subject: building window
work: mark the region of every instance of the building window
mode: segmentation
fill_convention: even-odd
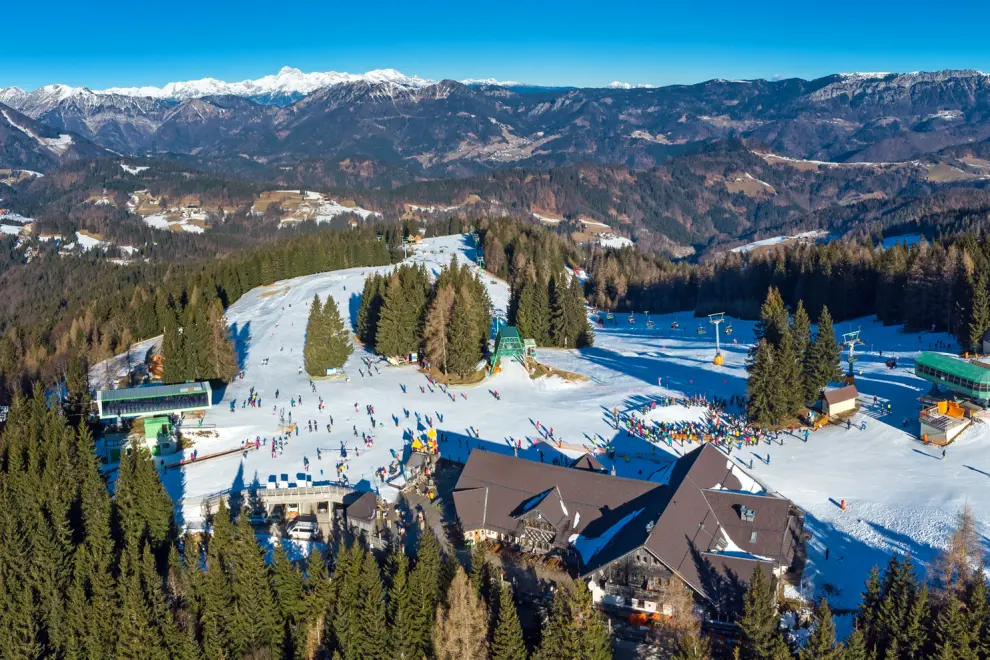
[[[755,530],[751,532],[750,541],[750,543],[756,543],[758,534]]]

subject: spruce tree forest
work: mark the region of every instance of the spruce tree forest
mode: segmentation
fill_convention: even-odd
[[[584,294],[588,303],[598,310],[663,313],[693,309],[697,317],[718,312],[745,319],[757,319],[769,288],[776,287],[785,306],[793,310],[801,300],[809,317],[816,320],[827,306],[834,323],[874,315],[885,324],[904,324],[910,329],[933,329],[952,333],[966,350],[990,327],[990,283],[985,274],[990,271],[990,240],[985,232],[952,234],[933,242],[906,246],[900,243],[885,250],[868,240],[846,240],[746,253],[727,252],[702,263],[674,262],[662,256],[645,254],[632,247],[619,250],[582,246],[548,229],[509,219],[479,220],[478,224],[487,270],[514,283],[516,274],[532,263],[543,264],[550,270],[567,267],[584,269],[588,276]]]
[[[468,570],[444,552],[432,531],[423,532],[410,553],[395,545],[379,554],[368,551],[360,539],[347,539],[335,548],[293,561],[277,546],[268,561],[245,514],[221,504],[212,517],[212,534],[179,536],[172,505],[149,455],[137,445],[123,458],[112,497],[99,469],[90,432],[85,424],[72,425],[59,408],[47,406],[39,390],[32,398],[18,398],[11,411],[0,448],[0,622],[0,657],[13,660],[44,658],[194,659],[207,658],[475,659],[604,660],[612,657],[610,631],[583,581],[556,593],[538,630],[524,631],[510,588],[500,580],[481,543],[474,548]],[[968,508],[964,508],[942,554],[922,580],[909,557],[893,555],[884,570],[874,569],[864,588],[852,635],[838,645],[831,612],[823,600],[817,605],[808,642],[797,653],[780,631],[776,596],[761,570],[755,570],[744,598],[738,638],[730,651],[740,660],[859,660],[889,658],[986,659],[990,645],[990,609],[979,534]],[[656,645],[678,660],[698,660],[718,656],[687,607],[685,615],[654,631]]]
[[[58,408],[46,406],[39,391],[32,399],[18,398],[12,408],[0,448],[0,521],[0,657],[11,660],[42,658],[197,659],[234,658],[271,659],[315,658],[370,659],[410,658],[518,660],[530,654],[542,659],[611,657],[609,631],[583,583],[558,592],[543,630],[524,637],[513,596],[481,552],[476,552],[467,575],[427,529],[409,553],[398,544],[381,554],[370,553],[360,539],[349,538],[327,555],[315,550],[306,558],[293,562],[278,546],[268,561],[246,516],[221,504],[212,517],[212,535],[179,537],[172,503],[147,452],[137,445],[123,458],[111,498],[95,457],[92,437],[85,423],[73,427]]]
[[[778,290],[772,286],[761,309],[748,365],[747,413],[751,421],[763,425],[778,425],[782,420],[795,418],[807,403],[816,401],[828,383],[838,381],[842,376],[840,347],[836,338],[831,316],[827,307],[822,308],[817,321],[816,332],[812,337],[810,319],[800,299],[793,315],[789,313]]]
[[[431,284],[423,266],[403,265],[386,275],[376,274],[366,280],[358,313],[356,335],[361,342],[383,356],[406,357],[414,353],[423,355],[430,365],[444,375],[452,374],[462,377],[474,374],[487,350],[492,318],[492,306],[485,286],[466,264],[459,264],[455,256]]]

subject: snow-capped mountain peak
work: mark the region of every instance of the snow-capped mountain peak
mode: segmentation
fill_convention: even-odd
[[[499,80],[494,78],[478,79],[469,78],[459,81],[463,84],[468,85],[485,85],[507,87],[516,87],[525,86],[527,83],[511,80]]]
[[[354,74],[335,72],[321,72],[305,73],[296,68],[284,66],[275,74],[256,79],[230,83],[212,78],[169,83],[161,87],[148,86],[138,87],[119,87],[102,90],[96,93],[147,97],[172,100],[181,100],[216,95],[232,95],[250,97],[262,97],[276,95],[306,95],[319,88],[350,82],[391,83],[413,87],[424,86],[433,82],[414,76],[407,76],[393,69],[374,70],[363,74]]]
[[[636,84],[618,81],[613,81],[607,85],[607,88],[612,89],[621,89],[625,90],[634,89],[651,89],[656,87],[656,85],[642,83]]]

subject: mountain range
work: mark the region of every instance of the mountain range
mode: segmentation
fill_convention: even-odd
[[[28,93],[16,88],[0,89],[0,103],[58,133],[121,154],[187,159],[204,168],[262,179],[289,170],[307,170],[311,184],[390,187],[421,179],[463,177],[507,167],[548,168],[591,162],[645,170],[673,156],[722,139],[739,138],[780,156],[834,162],[898,162],[925,158],[948,147],[990,140],[990,75],[975,71],[837,74],[813,80],[713,80],[693,85],[638,87],[617,82],[607,88],[544,88],[488,80],[430,81],[386,69],[365,74],[305,73],[287,67],[275,75],[234,84],[208,79],[162,86],[99,90],[53,85]],[[0,145],[0,167],[52,166],[79,155],[74,149],[53,156],[48,145],[37,141],[34,155]]]

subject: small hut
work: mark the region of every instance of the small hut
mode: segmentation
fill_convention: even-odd
[[[858,391],[854,385],[848,385],[841,388],[825,391],[822,396],[823,401],[822,406],[822,412],[829,415],[829,417],[834,418],[839,415],[855,411],[857,404]]]

